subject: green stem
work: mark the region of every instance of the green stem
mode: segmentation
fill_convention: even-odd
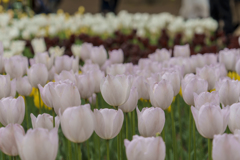
[[[122,160],[123,160],[124,151],[123,148],[123,128],[121,128],[120,135],[120,141],[121,145],[120,148],[120,152],[121,154],[120,153],[121,159]]]
[[[99,109],[98,104],[98,94],[96,94],[96,101],[95,108],[98,109]]]
[[[162,138],[165,143],[166,143],[165,140],[165,127],[164,125],[161,135],[162,133]]]
[[[132,134],[135,135],[135,109],[132,113]]]
[[[208,160],[212,160],[212,139],[208,139]]]
[[[126,139],[128,139],[128,113],[125,113],[126,123]]]
[[[55,128],[55,112],[53,107],[52,109],[53,121],[53,128]]]
[[[86,141],[87,145],[87,152],[88,160],[90,160],[90,153],[89,140]]]
[[[177,100],[178,113],[179,119],[179,130],[180,144],[180,149],[181,147],[180,152],[180,159],[182,159],[182,130],[181,115],[181,110],[179,102],[180,98],[180,96],[178,93]]]
[[[191,160],[191,144],[192,136],[191,138],[192,134],[191,136],[192,132],[192,116],[191,109],[188,105],[189,109],[189,136],[188,151],[188,160]]]
[[[82,155],[81,146],[82,145],[78,144],[78,156],[79,156],[78,160],[82,160]]]
[[[174,159],[175,160],[177,159],[177,155],[176,144],[176,138],[175,125],[174,118],[173,107],[171,107],[171,113],[172,127],[172,139],[173,145]]]
[[[100,137],[98,137],[98,148],[99,156],[99,160],[101,160],[101,156],[100,143]]]
[[[12,158],[13,160],[17,160],[17,156],[12,156]]]
[[[196,150],[196,131],[195,124],[193,121],[193,138],[194,152],[194,160],[196,160],[196,153],[197,155]]]
[[[121,146],[120,137],[121,139],[120,132],[117,137],[117,152],[118,160],[120,160],[120,148]]]
[[[38,88],[39,100],[39,109],[40,115],[42,113],[41,100],[40,90]]]
[[[73,158],[78,159],[78,143],[75,143],[75,150],[74,148],[75,153],[75,157]]]
[[[29,115],[28,111],[27,100],[25,96],[25,115],[27,123],[27,129],[29,129]]]
[[[107,160],[110,160],[110,156],[109,147],[109,140],[106,141],[107,149]]]
[[[68,155],[69,159],[72,159],[72,154],[71,141],[68,140]]]

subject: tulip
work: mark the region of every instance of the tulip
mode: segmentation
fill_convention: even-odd
[[[48,75],[48,80],[50,81],[54,80],[55,71],[55,67],[54,66],[49,70]]]
[[[155,108],[153,107],[149,108],[143,108],[141,113],[137,107],[138,123],[138,127],[140,135],[145,137],[149,137],[154,136],[158,133],[161,133],[163,129],[165,122],[165,115],[164,111],[160,108]]]
[[[238,61],[236,63],[235,69],[238,75],[240,75],[240,59],[238,59]]]
[[[155,107],[158,107],[163,109],[164,110],[168,108],[171,104],[174,96],[174,93],[173,88],[170,83],[165,80],[161,80],[160,82],[156,83],[150,83],[149,88],[149,92],[151,104]]]
[[[125,74],[126,70],[126,66],[123,64],[113,64],[109,66],[106,68],[106,73],[110,75],[114,75],[113,76]]]
[[[35,54],[45,52],[47,50],[45,42],[43,38],[36,38],[32,40],[31,43],[32,46]]]
[[[54,74],[54,78],[56,82],[60,81],[69,80],[74,83],[76,84],[76,80],[75,75],[72,70],[70,71],[63,70],[58,76],[58,74]]]
[[[100,85],[100,89],[103,97],[104,99],[109,105],[114,106],[119,106],[123,104],[127,101],[129,96],[132,83],[131,79],[133,78],[131,76],[121,75],[113,76],[109,75],[103,79],[102,80]]]
[[[21,78],[17,78],[16,81],[16,89],[19,94],[23,96],[27,96],[30,95],[31,91],[32,93],[32,88],[31,84],[30,84],[27,76],[25,76]]]
[[[175,96],[179,93],[181,84],[181,77],[180,77],[178,72],[176,71],[169,71],[165,72],[163,75],[162,73],[161,79],[164,79],[171,83],[172,87],[173,87],[174,95]]]
[[[226,69],[230,71],[235,71],[235,67],[237,59],[238,51],[239,50],[233,49],[227,49],[226,47],[226,49],[219,51],[219,62],[225,65]]]
[[[10,97],[15,97],[16,95],[16,79],[13,79],[11,82],[11,88]]]
[[[166,151],[165,143],[161,137],[150,137],[146,138],[139,136],[135,135],[134,137],[133,135],[133,140],[131,141],[125,139],[124,142],[126,150],[127,159],[130,160],[163,160],[165,159]]]
[[[113,138],[117,136],[120,131],[121,130],[124,119],[124,116],[122,110],[106,109],[99,109],[101,110],[94,109],[95,125],[95,131],[97,135],[103,139],[107,139],[108,140]]]
[[[168,50],[164,48],[162,49],[158,49],[152,54],[151,54],[148,56],[150,60],[151,59],[153,61],[162,62],[170,59],[172,54],[172,51],[170,50]]]
[[[89,139],[91,136],[94,130],[94,126],[95,121],[94,118],[93,113],[90,108],[90,105],[88,104],[84,104],[86,105],[71,107],[72,108],[67,108],[60,117],[61,124],[62,130],[67,139],[75,143],[81,143]]]
[[[99,65],[90,63],[86,63],[82,66],[84,67],[81,67],[81,71],[84,73],[95,70],[100,70],[100,69]]]
[[[205,66],[206,62],[206,61],[203,55],[201,54],[196,54],[198,55],[193,55],[191,56],[191,60],[194,66],[194,73],[196,68],[201,68]]]
[[[69,80],[64,80],[66,81],[52,82],[51,82],[44,86],[44,88],[40,85],[38,86],[40,91],[43,102],[49,107],[53,107],[57,115],[58,113],[59,115],[59,110],[60,110],[62,114],[66,108],[80,105],[81,103],[81,98],[78,90],[76,86]]]
[[[35,63],[40,63],[44,64],[47,68],[49,71],[52,67],[54,62],[54,56],[50,55],[52,56],[49,56],[48,52],[42,52],[44,53],[39,53],[35,54],[35,55],[34,59]]]
[[[113,64],[119,63],[123,63],[124,59],[124,54],[122,50],[123,49],[119,49],[117,50],[113,50],[110,52],[109,53],[109,59],[112,63]]]
[[[72,44],[74,45],[71,46],[71,50],[74,56],[76,56],[80,57],[81,53],[81,48],[83,48],[79,45]]]
[[[174,57],[180,57],[178,56],[183,57],[189,57],[190,55],[190,49],[189,44],[185,44],[187,45],[175,45],[174,48]]]
[[[31,115],[30,115],[32,123],[33,129],[40,128],[44,128],[49,130],[49,131],[54,128],[53,125],[53,117],[50,115],[45,113],[43,114],[39,114],[36,118],[31,112]],[[59,121],[58,117],[55,117],[55,127],[57,127],[58,129],[59,125],[60,121]]]
[[[194,93],[194,103],[196,108],[198,109],[202,108],[200,107],[206,104],[217,105],[221,104],[220,103],[219,96],[217,91],[212,91],[214,92],[209,93],[211,92],[203,92],[198,95],[199,94]]]
[[[217,60],[218,58],[217,54],[211,53],[205,53],[203,56],[205,60],[206,65],[217,64]]]
[[[138,91],[138,97],[141,98],[145,99],[149,99],[148,87],[147,83],[148,84],[146,80],[143,76],[136,76],[133,81],[133,87],[136,87]]]
[[[46,129],[41,128],[38,128],[34,129],[29,129],[26,134],[25,136],[17,132],[15,133],[15,137],[19,153],[21,159],[28,160],[45,160],[43,159],[50,160],[55,160],[57,155],[58,149],[58,130],[59,129],[55,128],[50,131]]]
[[[18,124],[9,124],[4,128],[5,127],[0,128],[0,148],[2,152],[8,155],[12,156],[16,156],[20,153],[18,151],[16,142],[14,134],[15,133],[24,135],[25,133],[25,132],[22,126]]]
[[[49,50],[50,55],[54,57],[58,57],[63,55],[65,51],[65,47],[61,47],[58,46],[54,47],[50,47]]]
[[[66,56],[68,55],[62,55],[64,56],[56,57],[55,62],[55,70],[57,74],[58,72],[58,74],[62,71],[64,70],[69,71],[73,69],[74,72],[76,72],[76,62],[77,64],[77,72],[78,70],[78,60],[79,60],[77,56],[75,59],[72,57]]]
[[[94,92],[95,88],[95,83],[94,79],[93,74],[88,73],[84,73],[86,74],[76,75],[76,85],[81,96],[81,98],[87,99],[88,98],[92,96]]]
[[[1,99],[0,102],[0,122],[5,126],[6,126],[11,123],[15,124],[13,123],[21,124],[23,121],[25,113],[25,105],[23,97],[20,96],[16,99],[10,97]]]
[[[4,66],[6,73],[9,74],[11,79],[16,78],[22,77],[26,72],[27,71],[28,63],[27,59],[26,57],[18,56],[12,56],[11,58],[5,59]]]
[[[105,62],[107,59],[107,53],[104,47],[102,45],[98,47],[92,47],[90,56],[93,63],[95,63],[99,65],[100,66],[102,66]]]
[[[0,89],[1,87],[0,94],[0,99],[5,97],[9,97],[11,94],[12,90],[12,86],[14,86],[15,81],[10,81],[10,76],[8,75],[0,75]]]
[[[218,80],[220,76],[220,72],[213,67],[215,66],[205,66],[202,68],[197,68],[196,70],[196,74],[201,78],[207,81],[208,83],[208,90],[211,90],[215,88],[215,84]]]
[[[106,72],[108,67],[109,67],[113,64],[112,63],[110,60],[106,60],[104,64],[101,66],[101,70],[104,72]]]
[[[234,134],[236,135],[240,135],[240,129],[236,129],[235,131],[234,129]]]
[[[237,81],[232,80],[225,78],[220,80],[219,80],[216,85],[216,91],[218,91],[220,99],[220,102],[225,105],[225,106],[234,104],[234,103],[238,102],[240,92],[239,87],[239,82]]]
[[[182,81],[182,92],[184,101],[189,105],[194,105],[194,94],[192,93],[200,94],[202,92],[206,92],[208,88],[208,84],[207,81],[202,79],[197,76],[192,74],[187,74]]]
[[[27,70],[28,75],[28,79],[31,85],[36,88],[38,85],[39,84],[43,86],[44,85],[45,85],[48,79],[48,71],[45,65],[43,64],[34,64],[31,68]]]
[[[138,93],[137,88],[131,88],[130,94],[128,100],[123,104],[118,107],[124,112],[131,112],[137,107],[138,99],[139,99],[138,97]]]
[[[219,108],[221,107],[217,105],[213,105],[208,104],[204,105],[199,109],[199,110],[192,106],[191,109],[196,125],[198,131],[203,137],[207,138],[212,139],[214,135],[219,134],[223,134],[226,129],[229,117],[229,110],[227,107],[223,109]]]
[[[88,43],[83,43],[81,46],[81,50],[80,51],[81,57],[80,57],[83,61],[87,61],[86,60],[90,59],[91,51],[91,50],[93,46],[92,44]]]
[[[236,103],[230,106],[230,111],[228,124],[229,128],[232,133],[237,129],[240,129],[240,123],[239,125],[240,115],[240,110],[239,106],[240,108],[240,103]]]
[[[240,158],[240,154],[239,150],[240,146],[240,135],[224,134],[222,135],[215,135],[213,140],[213,144],[212,155],[213,160],[239,160]]]
[[[1,50],[0,52],[0,73],[3,73],[5,69],[4,68],[4,59],[1,53]]]
[[[90,97],[88,99],[89,103],[93,105],[97,104],[96,103],[97,95],[95,93]]]

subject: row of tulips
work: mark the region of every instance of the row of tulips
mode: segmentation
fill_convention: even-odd
[[[94,47],[84,44],[87,49],[80,52],[75,58],[56,54],[51,56],[46,52],[37,54],[30,62],[31,66],[28,66],[28,58],[20,56],[15,56],[8,58],[1,57],[0,70],[1,68],[0,82],[2,89],[0,93],[0,121],[3,126],[0,130],[0,148],[2,152],[18,160],[17,154],[23,160],[64,159],[119,159],[137,160],[156,159],[160,160],[167,159],[206,159],[206,142],[204,138],[208,139],[208,159],[219,160],[239,160],[240,154],[236,150],[240,142],[238,138],[240,131],[238,111],[239,105],[240,88],[239,77],[240,51],[236,49],[225,49],[216,54],[196,55],[189,57],[188,46],[178,46],[174,51],[175,57],[171,58],[171,51],[163,49],[152,55],[158,58],[140,59],[139,64],[135,65],[129,63],[123,64],[122,50],[115,50],[109,53],[109,59],[106,51],[103,46]],[[79,56],[86,62],[83,66],[79,66]],[[38,91],[34,93],[34,100],[30,96],[33,89]],[[231,71],[231,80],[227,75],[227,71]],[[2,154],[2,159],[7,159],[6,155]],[[90,57],[85,57],[86,53],[90,53]],[[32,122],[32,130],[30,126],[30,117]],[[225,130],[229,134],[224,134]]]

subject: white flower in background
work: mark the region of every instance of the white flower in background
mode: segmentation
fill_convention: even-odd
[[[11,47],[11,49],[14,53],[14,55],[18,55],[22,54],[23,51],[25,47],[26,42],[25,41],[17,40],[16,41],[12,41],[11,44],[10,49]]]
[[[65,51],[65,47],[61,47],[58,46],[54,47],[50,47],[49,49],[49,53],[55,57],[62,56],[63,55]]]
[[[82,46],[78,45],[73,44],[71,47],[71,50],[74,56],[82,57],[80,56],[81,54],[81,47]]]
[[[189,57],[190,55],[190,49],[189,44],[185,44],[187,45],[175,45],[174,48],[174,57],[180,57],[178,56],[183,57]]]
[[[45,52],[47,48],[46,49],[46,45],[45,42],[43,38],[36,38],[32,40],[31,43],[35,54]]]

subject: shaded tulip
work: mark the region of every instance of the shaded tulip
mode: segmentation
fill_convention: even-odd
[[[238,59],[237,63],[236,61],[235,69],[238,75],[240,75],[240,59]]]
[[[226,69],[229,71],[234,71],[235,69],[236,62],[237,60],[238,50],[236,49],[227,49],[226,47],[226,49],[219,51],[219,62],[225,65]]]
[[[103,139],[111,139],[117,136],[120,131],[121,130],[124,119],[124,116],[122,110],[118,109],[120,110],[109,109],[105,108],[106,109],[99,109],[101,110],[94,109],[95,125],[95,131],[97,135]]]
[[[10,76],[8,75],[0,75],[0,89],[1,87],[0,94],[0,99],[2,98],[11,96],[12,87],[12,83],[14,83],[14,81],[11,82],[10,80]]]
[[[207,138],[212,139],[214,135],[219,134],[223,134],[226,129],[229,117],[229,110],[227,107],[223,109],[219,108],[221,107],[217,105],[213,105],[208,104],[204,105],[199,109],[199,110],[192,106],[191,109],[196,125],[198,131],[203,137]]]
[[[32,93],[32,88],[31,84],[30,84],[27,76],[23,76],[25,77],[17,78],[16,81],[16,89],[19,94],[23,96],[27,96],[30,95],[31,91]]]
[[[25,113],[25,103],[23,97],[20,96],[16,99],[10,97],[1,99],[0,102],[0,122],[5,126],[6,126],[11,123],[15,124],[13,123],[21,124],[23,121]]]
[[[33,86],[31,87],[33,87],[37,88],[38,84],[42,85],[43,86],[45,85],[48,79],[48,71],[45,65],[43,64],[34,64],[31,68],[27,70],[29,83]]]
[[[54,80],[55,71],[55,67],[54,66],[49,70],[48,75],[48,80],[50,81]]]
[[[208,88],[208,84],[206,80],[204,80],[193,74],[187,74],[182,81],[182,93],[184,101],[189,105],[194,105],[194,93],[199,94],[202,92],[206,92]]]
[[[20,153],[18,151],[16,142],[14,134],[15,132],[19,132],[17,133],[20,134],[24,135],[25,133],[25,132],[22,126],[18,124],[9,124],[5,127],[0,128],[0,148],[2,152],[8,155],[12,156],[16,156]]]
[[[76,84],[76,80],[74,72],[72,70],[70,71],[63,70],[58,76],[58,74],[54,74],[54,79],[56,82],[65,80],[69,80],[74,83]]]
[[[52,55],[49,56],[48,52],[42,52],[44,53],[39,53],[35,54],[35,55],[34,59],[35,63],[40,63],[44,64],[47,68],[49,71],[52,67],[54,62],[54,56]]]
[[[237,81],[232,80],[226,78],[219,80],[216,84],[216,91],[218,91],[220,100],[220,102],[226,106],[228,105],[232,105],[234,103],[238,102],[240,91],[239,86],[239,82]]]
[[[185,44],[187,45],[175,45],[174,48],[174,57],[189,57],[190,55],[190,49],[189,44]]]
[[[15,97],[16,95],[16,79],[13,79],[11,82],[11,88],[10,97]]]
[[[196,108],[198,109],[205,104],[218,105],[220,104],[219,96],[217,91],[212,91],[214,92],[203,92],[198,95],[199,94],[194,93],[194,103]]]
[[[70,57],[66,55],[62,55],[64,56],[56,57],[55,62],[55,72],[58,74],[62,71],[64,70],[69,71],[73,69],[73,71],[77,72],[75,71],[76,69],[76,62],[78,62],[78,58]],[[78,71],[78,68],[77,69]]]
[[[15,138],[16,140],[19,153],[21,159],[28,160],[44,160],[42,159],[51,160],[55,160],[57,155],[58,149],[58,130],[59,129],[55,128],[50,131],[46,129],[41,128],[38,128],[34,129],[29,129],[26,134],[25,136],[21,134],[16,132],[15,134]]]
[[[88,99],[90,104],[95,105],[96,104],[97,96],[95,93],[90,97]]]
[[[95,63],[99,65],[100,66],[102,66],[105,62],[107,59],[107,53],[104,47],[102,45],[98,47],[94,46],[96,47],[92,47],[90,56],[93,63]]]
[[[87,98],[91,97],[94,92],[95,88],[95,83],[94,79],[93,74],[89,73],[83,73],[85,74],[77,75],[75,76],[76,80],[76,85],[81,96],[81,98],[87,99]]]
[[[124,112],[130,112],[134,111],[134,110],[137,106],[138,101],[139,97],[138,99],[138,93],[137,88],[132,88],[130,92],[130,94],[128,100],[123,104],[118,107]]]
[[[233,133],[236,129],[240,129],[240,122],[239,124],[240,118],[240,103],[236,103],[230,106],[230,113],[229,117],[228,126],[231,132]]]
[[[63,133],[66,137],[66,138],[75,143],[81,143],[89,139],[91,136],[94,130],[94,125],[95,121],[94,118],[93,113],[90,108],[90,105],[88,104],[84,104],[86,105],[71,107],[72,108],[67,108],[60,117],[61,125]]]
[[[217,64],[217,60],[218,58],[217,54],[211,53],[205,53],[203,56],[205,60],[206,65]]]
[[[205,66],[206,62],[206,61],[203,55],[201,54],[196,54],[198,55],[193,55],[190,57],[193,64],[194,72],[196,71],[196,68],[201,68]]]
[[[129,96],[132,83],[132,76],[120,75],[115,76],[107,75],[108,76],[101,80],[100,88],[103,98],[109,105],[114,106],[119,106],[123,104],[127,101]]]
[[[123,63],[124,59],[124,54],[122,50],[123,49],[119,49],[117,50],[113,50],[109,52],[109,60],[113,63],[111,64],[119,63]]]
[[[148,87],[147,83],[148,84],[145,77],[141,76],[137,76],[135,77],[134,78],[133,83],[133,87],[136,87],[138,91],[138,97],[141,98],[145,99],[149,99],[150,98],[149,96]]]
[[[168,108],[171,104],[174,96],[174,93],[173,88],[169,82],[165,80],[161,80],[160,82],[156,83],[150,83],[149,88],[149,92],[151,104],[154,106],[152,107],[158,107],[163,109],[164,110]]]
[[[165,159],[166,151],[165,143],[161,137],[150,137],[146,138],[139,136],[135,135],[134,137],[133,135],[133,140],[131,141],[125,139],[124,142],[126,150],[127,159],[130,160],[163,160]]]
[[[196,75],[197,75],[201,78],[207,81],[208,83],[208,90],[211,90],[215,88],[215,84],[218,80],[220,77],[220,72],[217,70],[216,70],[214,66],[205,66],[202,68],[197,68],[196,71]]]
[[[239,150],[240,146],[240,135],[224,134],[222,135],[215,135],[213,140],[212,157],[213,160],[239,160],[240,158],[240,154]]]
[[[160,108],[156,108],[153,107],[149,108],[143,108],[141,113],[137,107],[138,123],[138,129],[141,136],[147,137],[156,136],[157,133],[161,133],[163,129],[165,122],[165,115],[164,111]]]
[[[165,72],[163,75],[162,73],[161,79],[164,79],[168,81],[172,85],[174,93],[174,97],[175,96],[179,93],[181,84],[181,77],[180,77],[178,72],[176,71],[169,71]]]
[[[33,129],[40,128],[44,128],[49,130],[49,132],[52,128],[53,130],[53,117],[50,115],[45,113],[43,114],[39,114],[36,118],[31,112],[31,115],[30,115],[32,123]],[[58,117],[55,117],[55,127],[58,128],[59,126],[60,121]]]
[[[44,86],[44,88],[42,88],[39,84],[39,87],[42,99],[45,104],[49,107],[53,107],[57,115],[58,114],[60,109],[62,114],[66,108],[80,105],[81,103],[81,98],[78,90],[74,83],[73,83],[69,80],[64,80],[66,81],[52,82],[51,82]]]
[[[90,63],[86,63],[82,66],[84,67],[81,67],[81,71],[84,73],[95,70],[100,70],[100,69],[99,65]]]
[[[28,61],[26,57],[21,56],[17,55],[19,56],[13,56],[7,59],[5,59],[4,66],[5,70],[8,75],[10,75],[10,79],[17,78],[21,77],[26,73],[28,65]]]

